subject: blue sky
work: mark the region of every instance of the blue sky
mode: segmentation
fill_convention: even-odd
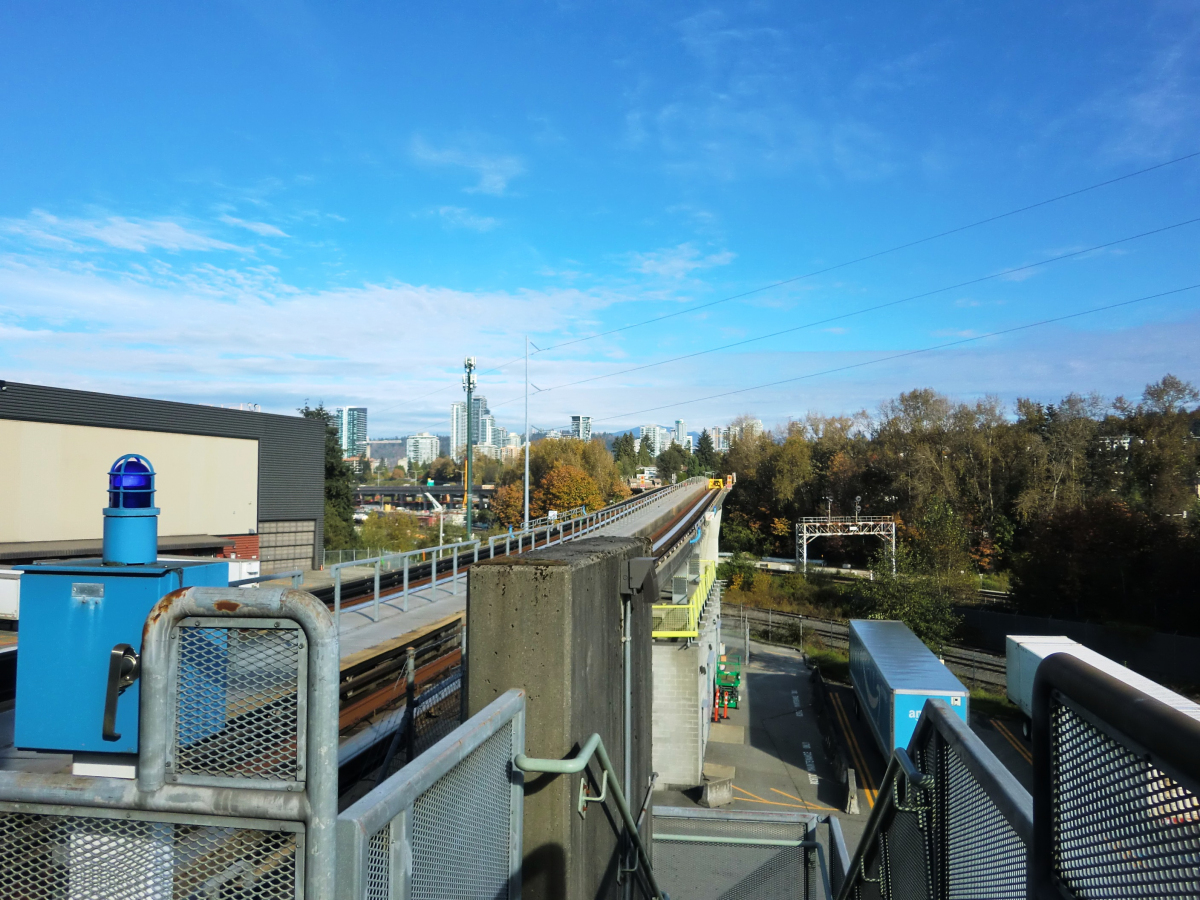
[[[369,406],[372,436],[446,429],[465,354],[479,357],[481,387],[505,425],[521,423],[522,365],[488,371],[522,355],[525,333],[544,348],[674,312],[675,318],[534,354],[532,421],[551,427],[582,411],[612,430],[683,417],[693,429],[750,412],[772,426],[807,413],[871,409],[897,392],[927,385],[967,401],[986,394],[1054,400],[1073,390],[1132,395],[1167,371],[1200,382],[1200,290],[882,364],[872,360],[1200,283],[1200,221],[1200,157],[935,241],[690,313],[689,309],[1200,151],[1200,3],[862,4],[843,9],[764,2],[712,6],[672,3],[313,4],[296,2],[175,5],[13,2],[0,21],[0,378],[205,403],[259,402],[265,410],[290,411],[306,400]],[[939,289],[1151,231],[1159,233],[898,305],[725,350],[724,345]],[[785,379],[787,384],[696,402],[691,400]],[[624,370],[705,349],[714,352],[633,372]]]

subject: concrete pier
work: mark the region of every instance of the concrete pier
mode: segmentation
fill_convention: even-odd
[[[651,598],[630,601],[632,736],[631,773],[625,774],[625,682],[620,577],[625,560],[649,555],[649,541],[638,537],[597,537],[539,550],[517,558],[499,558],[473,566],[469,573],[467,678],[469,714],[474,714],[512,687],[527,691],[526,752],[531,757],[571,759],[592,734],[599,732],[636,815],[646,793],[651,767]],[[577,811],[581,776],[594,796],[601,791],[601,767],[596,759],[583,775],[527,775],[525,783],[523,897],[527,900],[557,900],[564,897],[621,898],[618,882],[622,826],[611,794],[606,804],[591,803],[584,818]],[[648,813],[643,832],[649,834]]]

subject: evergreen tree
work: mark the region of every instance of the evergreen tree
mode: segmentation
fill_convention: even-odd
[[[338,442],[333,413],[327,410],[320,401],[315,409],[307,404],[298,410],[303,417],[323,422],[326,427],[324,461],[325,525],[325,546],[331,550],[354,546],[355,533],[353,525],[355,475],[351,466],[344,460],[342,449]]]
[[[717,455],[712,438],[706,429],[701,434],[699,439],[695,456],[698,463],[702,471],[716,471],[717,465]]]

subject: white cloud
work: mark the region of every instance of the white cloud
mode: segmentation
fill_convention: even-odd
[[[722,250],[706,255],[691,243],[682,243],[675,247],[630,255],[630,263],[633,270],[646,274],[671,279],[683,279],[696,270],[728,265],[737,255],[728,250]]]
[[[226,224],[246,229],[262,236],[284,237],[285,238],[290,237],[278,227],[262,222],[247,221],[227,214],[220,216],[220,221]]]
[[[463,228],[480,232],[485,232],[494,228],[498,223],[497,219],[492,217],[476,215],[468,209],[454,206],[440,206],[435,212],[448,227]]]
[[[176,221],[164,219],[155,220],[133,219],[117,216],[98,218],[61,218],[36,209],[27,218],[0,220],[0,231],[37,243],[78,252],[95,249],[100,245],[120,250],[144,253],[154,249],[164,249],[172,252],[221,250],[247,252],[246,248],[225,242],[188,228]]]
[[[509,182],[525,172],[525,167],[519,158],[512,156],[494,156],[472,151],[455,148],[437,149],[419,137],[415,137],[412,143],[412,155],[418,161],[429,165],[462,167],[475,172],[479,180],[476,185],[464,188],[465,192],[501,196],[507,193]]]

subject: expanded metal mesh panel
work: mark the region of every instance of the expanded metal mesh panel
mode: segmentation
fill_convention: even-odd
[[[675,605],[656,605],[652,607],[652,632],[670,632],[691,631],[696,629],[695,618],[695,608],[690,604],[684,604]]]
[[[716,843],[693,843],[655,840],[653,852],[653,870],[660,887],[671,896],[696,900],[746,900],[752,898],[790,900],[813,896],[805,891],[808,882],[807,855],[805,848]]]
[[[295,628],[232,628],[190,626],[177,628],[176,712],[173,772],[184,775],[297,782],[300,776],[300,702],[302,657],[305,651],[303,632]]]
[[[298,877],[298,844],[296,834],[227,827],[201,826],[125,819],[2,812],[0,818],[0,897],[16,900],[178,900],[182,898],[217,898],[229,900],[296,900]]]
[[[890,888],[889,900],[926,900],[932,895],[925,838],[916,813],[900,811],[895,813],[886,829],[886,843]]]
[[[366,900],[391,900],[391,835],[392,827],[390,823],[369,839],[367,853],[366,892]]]
[[[946,854],[944,878],[947,884],[949,900],[1022,900],[1026,895],[1027,851],[1024,843],[956,754],[946,748],[945,773],[946,821],[945,834]]]
[[[511,720],[419,797],[413,807],[410,830],[412,869],[410,896],[414,900],[438,900],[442,898],[487,898],[491,900],[508,897],[510,858],[511,789],[513,725]]]
[[[1054,862],[1056,873],[1077,895],[1100,900],[1137,897],[1200,897],[1200,798],[1158,770],[1061,703],[1053,703],[1051,717],[1054,825]]]

